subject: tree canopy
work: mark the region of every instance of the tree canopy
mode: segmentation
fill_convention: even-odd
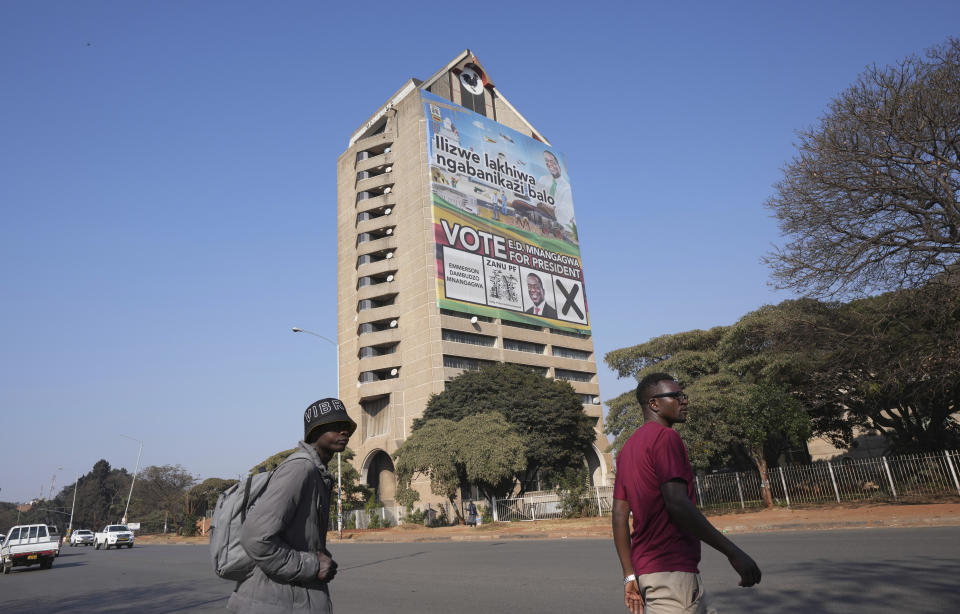
[[[766,258],[778,285],[822,297],[857,295],[923,285],[960,264],[960,39],[952,38],[926,52],[925,57],[911,56],[893,66],[869,66],[849,88],[834,98],[819,125],[799,132],[798,153],[787,166],[773,196],[767,202],[788,242]]]
[[[938,283],[921,288],[901,290],[845,303],[827,304],[814,342],[823,350],[811,375],[797,382],[796,389],[802,397],[818,404],[822,430],[843,446],[852,444],[852,427],[858,427],[885,435],[893,451],[902,452],[950,448],[960,444],[960,427],[953,415],[958,409],[960,382],[960,287],[952,283]],[[811,342],[799,334],[774,336],[775,342],[783,353],[808,351]],[[793,327],[804,326],[803,322],[794,322]],[[846,428],[835,428],[842,421]]]
[[[748,313],[732,326],[660,336],[648,342],[608,353],[604,360],[622,376],[640,377],[652,371],[668,371],[686,385],[692,401],[688,422],[677,429],[687,443],[693,464],[703,467],[730,461],[741,448],[759,463],[759,457],[749,447],[764,439],[765,458],[772,463],[777,455],[810,433],[829,438],[838,447],[852,446],[858,433],[875,432],[885,435],[893,451],[941,450],[960,444],[960,426],[952,416],[957,410],[960,385],[960,284],[946,281],[921,288],[900,290],[850,302],[827,302],[810,299],[790,300]],[[642,415],[631,390],[609,402],[608,432],[616,436],[614,446],[618,448],[642,421]]]
[[[524,439],[501,413],[494,412],[466,416],[459,421],[437,418],[421,422],[395,453],[397,477],[401,492],[409,493],[411,480],[419,473],[430,478],[431,492],[449,499],[459,518],[460,512],[454,501],[461,488],[474,484],[489,501],[493,496],[505,496],[513,489],[515,476],[528,466]],[[416,497],[412,497],[404,502],[411,503]]]
[[[801,404],[786,391],[785,384],[773,365],[778,357],[764,348],[767,342],[757,339],[750,339],[753,351],[740,353],[741,345],[733,340],[742,332],[736,325],[660,336],[642,344],[609,352],[605,358],[607,364],[622,376],[632,375],[639,379],[652,372],[668,372],[683,384],[690,397],[690,410],[686,423],[677,425],[676,429],[687,445],[692,465],[702,467],[727,463],[736,458],[749,459],[765,474],[766,466],[787,449],[800,445],[809,434],[809,419]],[[614,447],[619,448],[643,422],[642,410],[631,390],[609,402],[607,432],[615,436]]]
[[[526,453],[526,464],[522,472],[521,482],[533,479],[538,471],[562,473],[567,466],[583,464],[586,451],[594,440],[593,420],[584,414],[582,402],[568,382],[549,379],[529,368],[505,363],[498,363],[473,371],[466,371],[449,382],[445,391],[430,398],[422,418],[413,423],[414,432],[431,420],[439,418],[457,421],[474,414],[499,413],[513,426],[522,438]]]
[[[191,515],[200,516],[205,515],[208,510],[212,510],[215,506],[218,499],[221,494],[239,481],[235,479],[226,479],[213,477],[209,478],[194,486],[187,493],[187,513]]]
[[[355,456],[355,452],[348,446],[341,454],[341,483],[343,490],[343,497],[342,501],[344,510],[362,509],[372,493],[372,489],[362,483],[360,474],[351,461]],[[272,471],[298,448],[292,448],[277,453],[265,459],[250,469],[250,475],[263,471]],[[331,474],[336,475],[337,467],[337,460],[335,456],[328,465],[328,470]],[[334,483],[331,495],[331,500],[335,506],[337,485]]]

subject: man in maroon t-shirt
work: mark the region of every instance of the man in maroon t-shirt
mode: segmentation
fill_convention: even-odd
[[[613,532],[616,549],[623,569],[625,606],[634,614],[644,611],[648,614],[684,613],[701,614],[708,611],[698,567],[702,541],[724,554],[741,578],[740,585],[747,587],[760,582],[761,573],[755,562],[707,521],[695,505],[694,478],[685,446],[671,425],[686,421],[688,398],[672,375],[655,373],[642,378],[635,393],[644,413],[644,423],[630,438],[618,453],[613,508]],[[631,533],[629,517],[633,513],[633,529]]]

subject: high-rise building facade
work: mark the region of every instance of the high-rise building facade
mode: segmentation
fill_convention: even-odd
[[[584,412],[595,420],[596,440],[586,455],[592,481],[606,485],[613,478],[605,436],[587,302],[570,187],[564,157],[503,97],[469,49],[426,81],[411,79],[352,134],[347,150],[338,158],[338,327],[340,395],[360,427],[350,442],[360,474],[388,505],[393,499],[396,487],[391,456],[410,433],[412,421],[421,416],[431,395],[444,391],[445,383],[463,371],[499,361],[530,366],[548,377],[569,381],[581,398]],[[426,483],[415,484],[425,501],[431,499]]]

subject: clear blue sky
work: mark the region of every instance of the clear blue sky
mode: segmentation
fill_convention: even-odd
[[[315,399],[336,393],[334,348],[319,339],[290,332],[291,325],[334,336],[336,163],[352,131],[410,77],[427,78],[467,47],[473,50],[507,98],[568,157],[597,355],[662,334],[731,323],[750,310],[789,297],[770,290],[760,258],[779,237],[763,205],[792,150],[796,129],[815,123],[829,101],[871,62],[889,63],[958,34],[960,4],[953,0],[897,2],[570,2],[470,5],[364,4],[313,2],[8,1],[0,3],[0,412],[2,419],[0,500],[23,501],[45,493],[59,465],[58,484],[65,485],[100,459],[133,470],[138,446],[120,433],[144,440],[142,465],[181,464],[199,477],[232,477],[298,440],[301,410]],[[601,365],[601,396],[611,398],[632,386]]]

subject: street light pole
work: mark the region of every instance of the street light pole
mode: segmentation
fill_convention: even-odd
[[[69,535],[72,530],[72,522],[74,514],[77,491],[80,476],[78,473],[75,483],[75,487],[73,496],[73,500],[71,508],[70,518],[67,531]]]
[[[137,461],[135,471],[133,475],[126,505],[121,524],[126,524],[127,520],[127,514],[132,496],[133,488],[139,468],[139,464],[142,452],[143,442],[135,438],[126,435],[120,434],[120,436],[140,443],[139,448]]]
[[[337,514],[338,538],[342,540],[343,521],[342,506],[342,481],[341,458],[341,453],[337,452],[337,482],[338,486],[337,495]],[[295,327],[291,327],[294,333],[304,332],[322,339],[333,345],[336,349],[336,378],[337,398],[340,399],[340,375],[339,344],[335,342],[327,337],[306,329]]]

